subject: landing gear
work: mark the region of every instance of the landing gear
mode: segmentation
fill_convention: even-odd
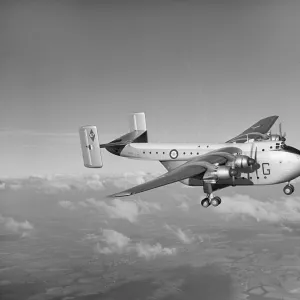
[[[206,208],[210,206],[211,205],[215,207],[221,204],[221,198],[217,196],[213,197],[208,198],[210,197],[205,198],[201,201],[201,205]],[[212,196],[211,194],[210,196]]]
[[[207,193],[207,197],[205,198],[201,201],[201,205],[206,208],[210,206],[211,205],[215,207],[221,204],[221,198],[217,196],[213,196],[211,184],[209,183],[205,183],[203,187],[205,193]]]
[[[210,206],[211,203],[210,202],[209,198],[206,198],[201,201],[201,205],[206,208]]]
[[[212,198],[211,201],[211,205],[215,207],[221,204],[221,198],[217,196],[216,196]]]
[[[291,195],[294,191],[294,186],[288,183],[283,189],[284,193],[287,195]]]

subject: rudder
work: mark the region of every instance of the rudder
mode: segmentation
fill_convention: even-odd
[[[130,116],[130,131],[145,131],[147,130],[146,125],[146,120],[144,111],[139,113],[135,113]]]
[[[85,167],[90,168],[102,168],[103,164],[102,159],[98,136],[97,127],[92,125],[86,125],[88,126],[84,126],[80,127],[79,131],[81,147],[84,164]]]

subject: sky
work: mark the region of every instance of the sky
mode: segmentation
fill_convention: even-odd
[[[150,142],[223,142],[235,136],[261,118],[271,115],[279,115],[287,135],[287,143],[300,149],[298,137],[299,120],[300,66],[299,1],[232,1],[181,1],[177,0],[125,1],[118,0],[102,1],[0,1],[0,136],[1,140],[0,161],[0,177],[16,177],[36,174],[77,173],[99,173],[99,170],[88,170],[83,167],[78,132],[80,125],[97,124],[100,142],[104,143],[128,132],[128,116],[133,112],[145,112]],[[157,162],[141,162],[113,156],[105,151],[103,172],[162,171],[162,166]]]

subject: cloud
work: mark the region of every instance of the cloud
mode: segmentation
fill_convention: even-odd
[[[6,182],[8,187],[13,190],[21,189],[33,189],[40,192],[51,194],[73,190],[85,191],[90,190],[99,191],[103,190],[107,187],[111,186],[119,188],[125,188],[145,182],[147,180],[151,179],[152,175],[140,172],[134,173],[120,175],[105,175],[93,174],[83,175],[81,174],[77,175],[63,174],[41,175],[37,175],[21,178],[6,178]]]
[[[99,191],[105,189],[102,178],[98,174],[86,175],[74,175],[56,174],[53,175],[49,175],[41,176],[37,175],[26,177],[28,178],[8,179],[6,181],[8,187],[13,190],[26,189],[31,189],[48,194],[55,194],[60,192],[64,192],[74,190],[84,191],[91,190]]]
[[[64,201],[60,201],[58,204],[62,207],[70,210],[75,210],[76,208],[75,204],[70,201],[66,200],[62,200]]]
[[[172,248],[162,247],[162,245],[158,243],[154,245],[152,245],[142,242],[137,243],[133,243],[131,239],[121,233],[111,229],[103,229],[101,235],[97,236],[93,234],[89,234],[84,240],[97,241],[95,248],[96,253],[101,254],[124,254],[135,253],[139,257],[145,258],[146,260],[153,259],[159,256],[173,255],[176,254],[176,248]]]
[[[96,246],[97,250],[98,253],[103,254],[110,254],[114,253],[121,254],[130,250],[129,243],[130,245],[130,238],[126,236],[119,232],[109,229],[104,229],[102,233],[102,237],[100,237],[100,241],[106,243],[106,247],[101,247],[101,245],[99,241]]]
[[[35,228],[34,227],[31,223],[30,224],[27,220],[23,222],[19,222],[14,219],[11,217],[5,217],[0,214],[0,223],[2,223],[7,230],[14,233],[19,233],[23,235],[21,236],[28,236],[30,232],[31,231]]]
[[[291,221],[300,221],[300,197],[291,197],[285,198],[283,197],[279,200],[268,200],[260,201],[249,196],[237,194],[230,197],[224,196],[222,199],[222,204],[214,209],[213,212],[223,214],[229,217],[245,216],[249,216],[259,221],[263,220],[266,221],[275,222],[288,220]]]
[[[169,231],[175,235],[182,243],[186,244],[190,244],[200,239],[192,235],[193,234],[189,231],[190,232],[185,232],[180,228],[172,226],[174,227],[169,226],[171,225],[166,224],[164,227]]]
[[[6,186],[5,182],[0,181],[0,190],[4,190],[6,187]]]
[[[95,207],[100,210],[103,210],[110,218],[115,219],[123,219],[127,220],[132,223],[137,222],[139,215],[144,214],[148,214],[152,212],[152,210],[161,210],[160,206],[156,203],[150,203],[143,201],[139,200],[135,201],[126,201],[116,198],[112,200],[109,200],[109,204],[107,203],[108,201],[96,201],[93,197],[85,200],[86,201],[79,204],[82,206],[90,206]]]
[[[189,211],[189,207],[187,203],[186,202],[182,202],[181,204],[177,206],[178,208],[184,211]]]
[[[163,256],[172,255],[176,254],[177,251],[176,248],[172,248],[162,247],[163,246],[159,243],[155,244],[156,245],[151,245],[143,243],[137,243],[135,246],[135,250],[140,258],[141,257],[148,259],[147,260],[156,258],[158,256]]]
[[[182,193],[172,193],[172,197],[175,201],[179,203],[177,206],[180,209],[184,211],[189,211],[189,204],[187,203],[191,202],[191,199],[186,195]]]

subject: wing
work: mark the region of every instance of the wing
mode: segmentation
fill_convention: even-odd
[[[271,117],[264,118],[257,122],[239,135],[227,141],[226,143],[232,143],[234,142],[239,143],[243,143],[247,141],[247,135],[248,135],[250,139],[255,139],[260,137],[264,137],[265,135],[270,129],[278,118],[278,116],[269,116]]]
[[[240,149],[236,147],[227,147],[212,151],[207,154],[194,158],[174,169],[157,178],[142,184],[113,195],[108,197],[121,197],[128,196],[139,193],[166,185],[198,175],[206,172],[206,170],[215,170],[215,163],[222,164],[234,159],[234,153],[241,153]]]

